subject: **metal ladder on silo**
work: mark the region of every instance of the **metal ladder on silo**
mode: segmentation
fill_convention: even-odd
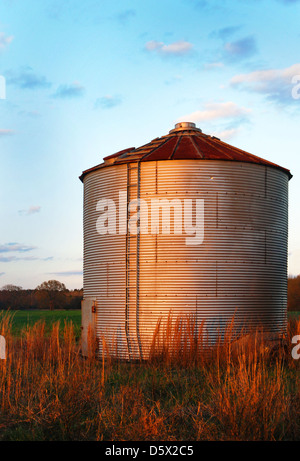
[[[126,236],[126,286],[125,309],[125,330],[127,345],[129,359],[132,358],[133,349],[131,340],[132,334],[132,327],[135,322],[136,336],[140,358],[142,359],[142,350],[140,341],[139,324],[139,273],[140,239],[140,233],[132,234],[130,231],[130,205],[131,201],[140,198],[140,162],[131,164],[127,164],[127,195],[126,218],[127,227]],[[139,218],[136,224],[139,229]],[[139,212],[139,207],[135,210]]]

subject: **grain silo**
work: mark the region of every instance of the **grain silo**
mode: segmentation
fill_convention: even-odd
[[[250,329],[261,324],[267,332],[277,334],[285,330],[286,323],[287,287],[288,189],[288,181],[292,176],[288,170],[230,145],[213,136],[205,135],[193,122],[178,123],[167,135],[155,139],[139,148],[129,148],[105,158],[104,162],[83,172],[80,178],[84,185],[84,299],[82,304],[83,326],[83,353],[86,351],[87,324],[94,328],[98,339],[104,335],[107,341],[116,344],[119,357],[134,359],[147,357],[148,348],[158,319],[167,318],[170,311],[174,317],[191,314],[200,322],[205,321],[208,341],[212,341],[234,316],[235,324]]]

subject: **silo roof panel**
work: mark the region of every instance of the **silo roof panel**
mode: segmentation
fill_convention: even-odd
[[[249,153],[222,141],[217,137],[206,135],[192,123],[185,122],[177,124],[174,130],[171,130],[169,134],[155,139],[148,143],[138,148],[128,148],[104,158],[104,163],[84,171],[80,177],[81,180],[88,173],[97,169],[114,165],[134,162],[187,159],[208,160],[217,160],[232,161],[258,164],[273,167],[284,171],[291,178],[292,176],[289,170],[262,158]]]
[[[176,136],[168,138],[157,147],[155,147],[147,153],[147,151],[143,156],[142,160],[167,160],[171,159],[173,153],[179,139]]]
[[[179,138],[176,150],[174,151],[172,155],[172,159],[198,159],[203,158],[203,157],[197,146],[194,141],[192,136],[186,137],[188,136],[183,136]]]

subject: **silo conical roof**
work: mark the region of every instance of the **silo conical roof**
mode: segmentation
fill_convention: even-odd
[[[182,122],[176,124],[174,129],[171,130],[167,135],[153,139],[152,141],[138,148],[131,147],[104,158],[104,162],[97,166],[84,171],[80,177],[81,181],[86,174],[99,168],[115,165],[133,162],[141,162],[167,160],[186,160],[190,159],[197,160],[216,160],[253,163],[276,168],[286,172],[290,179],[292,176],[289,170],[269,161],[240,149],[225,142],[214,136],[207,135],[192,122]]]

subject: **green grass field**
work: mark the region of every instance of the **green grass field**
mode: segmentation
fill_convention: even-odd
[[[300,318],[300,311],[291,311],[289,312],[288,313],[288,318],[291,319],[296,319]]]
[[[40,321],[45,321],[46,327],[46,331],[50,331],[54,322],[60,321],[60,327],[64,327],[65,322],[73,322],[75,329],[76,337],[80,337],[81,315],[81,310],[56,310],[52,311],[48,310],[18,310],[16,311],[10,311],[12,318],[12,332],[14,336],[20,336],[22,329],[27,326],[31,326]],[[1,318],[3,314],[8,311],[3,311],[0,315]]]
[[[70,322],[70,321],[74,324],[76,336],[78,338],[80,337],[81,315],[81,310],[56,310],[52,311],[48,310],[18,310],[16,311],[11,311],[12,319],[12,333],[16,336],[20,336],[22,329],[27,326],[31,326],[40,321],[45,321],[46,325],[46,331],[50,331],[52,326],[54,322],[60,321],[60,326],[63,327],[65,323],[65,321]],[[288,315],[290,319],[296,319],[300,317],[300,311],[290,312],[289,311]],[[0,321],[1,317],[5,311],[0,314]]]

